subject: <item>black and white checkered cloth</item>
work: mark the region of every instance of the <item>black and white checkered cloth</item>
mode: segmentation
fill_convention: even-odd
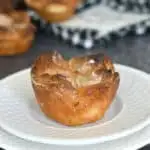
[[[116,10],[116,9],[122,11],[131,11],[137,13],[150,13],[150,0],[107,0],[107,5]]]
[[[123,37],[129,34],[138,35],[142,35],[150,31],[150,18],[147,18],[143,20],[121,27],[123,28],[118,28],[117,30],[113,30],[102,36],[101,36],[99,31],[96,29],[91,28],[91,29],[85,27],[83,30],[83,28],[75,27],[67,27],[62,24],[51,24],[47,23],[41,18],[32,10],[28,10],[29,14],[32,18],[33,22],[37,25],[38,29],[41,30],[46,31],[46,33],[51,35],[52,33],[57,36],[66,41],[74,46],[78,46],[87,49],[91,49],[96,43],[103,44],[114,39],[114,38],[118,38]],[[79,5],[76,11],[76,14],[79,14],[94,7],[98,5],[104,5],[109,7],[114,11],[125,13],[132,12],[134,16],[134,14],[150,14],[150,0],[86,0],[84,4]]]

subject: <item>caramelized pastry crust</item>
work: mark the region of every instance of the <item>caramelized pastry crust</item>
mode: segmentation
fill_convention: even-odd
[[[0,13],[0,55],[3,56],[10,55],[14,55],[20,53],[22,53],[28,50],[32,43],[32,41],[34,38],[35,27],[31,24],[30,19],[26,12],[18,11],[11,11],[13,12],[5,13]]]
[[[34,9],[41,17],[47,21],[55,23],[53,22],[60,22],[68,19],[74,14],[75,10],[75,9],[77,5],[78,0],[25,0],[26,4],[30,7]]]
[[[59,53],[55,52],[51,52],[42,55],[37,58],[32,67],[31,73],[32,83],[36,98],[39,104],[41,109],[46,116],[56,121],[65,125],[72,126],[80,125],[88,123],[94,122],[102,118],[112,102],[116,94],[120,81],[119,74],[116,72],[112,62],[108,57],[102,54],[89,55],[84,57],[74,57],[69,60],[65,60]]]

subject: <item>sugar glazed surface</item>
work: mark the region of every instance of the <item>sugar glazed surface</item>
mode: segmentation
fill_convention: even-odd
[[[110,58],[102,54],[98,54],[72,58],[69,60],[65,60],[59,53],[55,52],[51,52],[42,55],[37,58],[32,67],[31,73],[32,83],[36,98],[39,104],[41,109],[46,116],[58,122],[68,126],[74,126],[81,125],[94,122],[102,118],[112,102],[115,96],[120,82],[119,73],[115,72],[115,69],[112,62]]]

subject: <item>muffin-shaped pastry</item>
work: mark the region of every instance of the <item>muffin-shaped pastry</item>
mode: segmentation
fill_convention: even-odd
[[[55,52],[51,52],[42,55],[37,58],[32,67],[31,73],[32,83],[36,98],[41,109],[46,116],[58,122],[68,126],[75,126],[84,124],[94,122],[102,118],[112,102],[116,94],[119,84],[120,80],[119,75],[115,70],[112,61],[106,56],[102,54],[93,55],[89,55],[84,57],[76,57],[69,60],[65,60],[59,53]]]
[[[31,45],[34,38],[35,28],[32,24],[31,25],[30,19],[26,12],[18,11],[12,11],[14,12],[4,13],[0,13],[0,55],[2,56],[13,55],[25,52],[28,50]]]
[[[42,18],[49,22],[60,22],[68,19],[74,14],[75,10],[75,9],[77,5],[78,0],[25,0],[26,4],[30,7],[34,9]]]

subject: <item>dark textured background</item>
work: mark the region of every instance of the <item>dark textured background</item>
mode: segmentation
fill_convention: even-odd
[[[37,36],[32,48],[26,53],[22,55],[11,57],[0,57],[0,78],[2,78],[10,74],[23,69],[31,66],[32,63],[36,56],[43,52],[45,52],[51,50],[57,50],[61,52],[65,57],[69,57],[79,55],[98,52],[104,52],[110,56],[117,63],[118,63],[131,66],[142,70],[147,72],[150,73],[150,58],[149,60],[150,54],[150,35],[148,35],[141,37],[135,37],[129,36],[122,39],[115,40],[109,43],[107,43],[102,46],[101,47],[98,43],[92,50],[85,50],[77,48],[73,48],[67,44],[57,39],[51,35],[47,36],[41,33],[40,32]],[[143,150],[150,150],[150,146],[148,146],[142,149]]]

